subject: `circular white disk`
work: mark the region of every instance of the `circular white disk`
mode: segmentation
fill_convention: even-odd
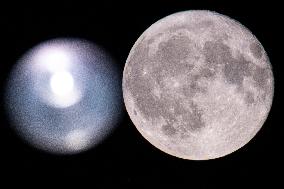
[[[59,96],[65,96],[71,93],[73,88],[74,83],[72,75],[69,72],[65,71],[60,71],[55,73],[51,76],[50,83],[51,88],[54,93]]]
[[[108,54],[98,47],[84,40],[74,39],[55,39],[39,44],[26,53],[17,63],[11,73],[7,84],[6,97],[6,105],[12,124],[19,135],[29,143],[38,148],[52,153],[73,154],[89,149],[99,143],[115,126],[120,117],[121,113],[122,100],[121,81],[120,75],[112,60]]]
[[[186,159],[202,160],[218,158],[234,152],[250,141],[260,129],[266,119],[271,107],[274,90],[274,80],[271,65],[264,49],[260,43],[250,31],[238,22],[226,16],[210,11],[186,11],[170,15],[156,22],[143,33],[136,42],[130,52],[123,72],[123,95],[127,110],[133,123],[142,135],[152,144],[161,150],[174,156]]]

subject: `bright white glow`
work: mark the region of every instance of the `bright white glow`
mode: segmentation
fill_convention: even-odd
[[[87,144],[88,143],[87,138],[87,132],[84,130],[80,129],[76,129],[76,130],[70,132],[66,137],[66,144],[69,149],[76,150],[84,149],[84,148]]]
[[[52,93],[51,97],[50,95],[44,96],[48,101],[50,103],[57,107],[64,108],[71,106],[77,103],[80,99],[82,95],[79,85],[75,86],[74,80],[72,74],[67,71],[58,71],[51,75],[50,82],[49,80],[50,88]],[[46,92],[42,93],[46,95]]]
[[[46,70],[47,70],[52,73],[59,71],[68,69],[69,65],[70,66],[71,61],[70,52],[67,50],[61,47],[45,47],[42,49],[37,53],[36,62],[41,69]]]
[[[32,63],[33,71],[38,74],[37,86],[35,90],[39,91],[39,94],[45,102],[46,102],[50,105],[60,108],[64,108],[69,107],[77,103],[81,99],[82,95],[82,91],[80,87],[80,83],[74,83],[75,79],[69,71],[70,70],[77,66],[74,62],[74,52],[70,49],[63,45],[59,45],[53,46],[46,45],[41,47],[35,54]],[[46,82],[46,77],[43,75],[50,75],[50,77],[47,82],[48,82],[48,87],[43,87]]]
[[[59,96],[62,97],[69,95],[72,93],[74,85],[73,77],[72,76],[69,72],[65,71],[60,71],[53,74],[50,80],[50,84],[52,91],[54,94]]]

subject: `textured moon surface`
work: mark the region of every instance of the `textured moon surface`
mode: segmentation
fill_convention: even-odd
[[[63,154],[72,154],[87,150],[102,141],[111,131],[117,124],[122,113],[122,102],[121,77],[113,59],[103,50],[97,46],[84,40],[76,39],[54,39],[40,44],[36,46],[29,51],[20,59],[12,70],[7,83],[6,98],[6,107],[12,124],[19,135],[36,148],[52,153]]]
[[[262,45],[250,31],[238,22],[226,16],[210,11],[201,11],[196,10],[176,13],[168,16],[151,25],[138,39],[130,51],[123,73],[123,96],[127,111],[131,119],[138,130],[149,142],[159,149],[171,155],[185,159],[200,160],[214,159],[232,153],[246,144],[255,136],[265,122],[271,107],[274,91],[274,81],[271,64]]]

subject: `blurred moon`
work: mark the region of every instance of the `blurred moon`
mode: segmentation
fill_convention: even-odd
[[[138,130],[149,142],[159,149],[174,156],[186,159],[201,160],[212,159],[224,156],[233,152],[245,145],[253,138],[263,125],[271,108],[274,90],[274,81],[271,64],[263,47],[253,34],[246,28],[238,22],[226,16],[210,11],[186,11],[173,14],[158,21],[148,28],[138,39],[130,51],[123,73],[123,95],[127,110],[131,119]]]
[[[51,153],[64,154],[72,154],[84,151],[94,146],[104,139],[117,124],[122,113],[122,103],[121,76],[117,67],[115,66],[114,61],[106,52],[97,46],[87,41],[78,39],[55,39],[39,44],[26,53],[17,63],[11,72],[10,76],[7,83],[6,98],[6,105],[9,117],[17,133],[29,143],[38,148]]]

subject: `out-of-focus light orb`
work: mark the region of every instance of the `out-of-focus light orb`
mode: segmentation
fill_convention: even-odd
[[[6,98],[6,107],[13,126],[19,135],[35,147],[52,153],[72,154],[87,150],[102,141],[118,123],[121,117],[123,110],[121,84],[121,74],[118,68],[115,66],[114,61],[106,52],[97,46],[87,41],[78,39],[55,39],[40,44],[36,46],[29,51],[20,59],[12,70],[7,83]]]

